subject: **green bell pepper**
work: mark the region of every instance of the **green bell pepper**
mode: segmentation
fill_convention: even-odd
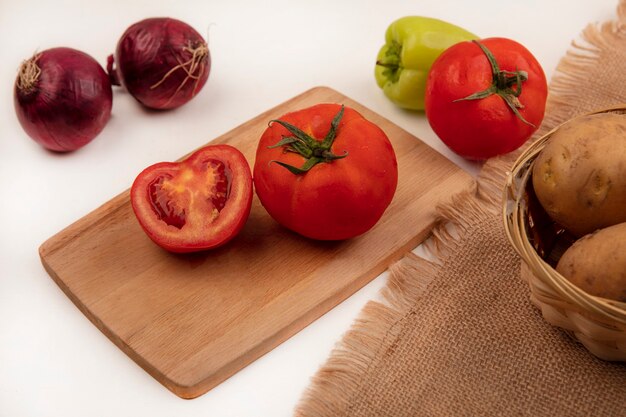
[[[423,110],[426,82],[429,70],[436,58],[446,49],[456,43],[468,40],[477,39],[477,36],[455,25],[433,18],[414,16],[407,16],[394,21],[387,29],[385,36],[385,45],[379,50],[375,70],[375,76],[378,86],[383,89],[385,95],[400,107],[415,110]]]

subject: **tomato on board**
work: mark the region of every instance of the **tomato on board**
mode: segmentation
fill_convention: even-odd
[[[136,178],[131,188],[131,202],[133,210],[141,226],[149,237],[158,245],[171,252],[191,252],[214,248],[223,245],[237,235],[244,225],[250,213],[252,198],[252,180],[249,165],[241,152],[230,145],[210,145],[196,151],[181,162],[161,162],[144,169]]]
[[[308,108],[286,114],[279,119],[271,121],[259,141],[253,173],[255,190],[263,206],[276,221],[289,229],[306,237],[321,240],[342,240],[357,236],[371,229],[381,217],[392,200],[397,184],[398,174],[395,153],[387,136],[377,125],[367,120],[355,110],[338,104],[319,104]]]
[[[545,75],[541,66],[534,56],[523,46],[517,42],[506,38],[490,38],[477,41],[467,41],[455,44],[443,52],[432,65],[427,80],[425,102],[426,115],[432,128],[442,141],[456,153],[468,159],[481,160],[513,151],[522,145],[536,130],[543,120],[548,89]]]

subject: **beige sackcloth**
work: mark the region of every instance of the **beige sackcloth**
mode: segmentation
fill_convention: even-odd
[[[547,324],[529,300],[529,287],[520,277],[520,260],[505,236],[502,217],[502,191],[506,173],[521,151],[485,162],[476,191],[456,196],[451,203],[440,208],[440,226],[434,231],[430,244],[435,261],[427,261],[411,253],[392,267],[389,281],[383,292],[384,303],[370,302],[323,367],[317,372],[296,409],[296,416],[306,417],[375,416],[626,416],[626,364],[605,362],[594,357],[562,331]],[[621,0],[617,9],[618,21],[588,26],[559,64],[550,85],[546,117],[536,137],[577,114],[626,102],[626,0]]]

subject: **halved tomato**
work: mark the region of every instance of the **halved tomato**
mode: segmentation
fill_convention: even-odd
[[[250,213],[253,192],[250,168],[243,154],[231,145],[210,145],[198,150],[180,162],[161,162],[144,169],[136,178],[131,188],[131,202],[133,210],[141,226],[150,238],[158,245],[171,252],[191,252],[215,248],[224,244],[236,236],[243,227]]]

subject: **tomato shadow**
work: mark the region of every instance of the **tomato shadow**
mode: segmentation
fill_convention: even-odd
[[[399,108],[400,110],[403,114],[412,116],[412,117],[417,115],[425,118],[426,117],[425,110],[411,109],[403,108]]]
[[[233,245],[233,241],[231,241],[221,247],[194,252],[184,253],[178,253],[168,252],[168,255],[175,259],[178,262],[186,264],[192,269],[195,269],[202,266],[208,261],[222,257],[227,253],[232,250],[231,245]]]
[[[345,240],[327,241],[311,239],[300,235],[286,228],[269,218],[258,219],[252,216],[237,236],[227,243],[219,247],[202,251],[186,253],[169,253],[177,262],[185,264],[192,270],[211,262],[221,262],[227,259],[231,262],[235,259],[239,262],[254,262],[259,258],[271,256],[281,257],[280,248],[291,247],[299,251],[316,252],[337,252],[345,246],[350,245],[356,238]]]

